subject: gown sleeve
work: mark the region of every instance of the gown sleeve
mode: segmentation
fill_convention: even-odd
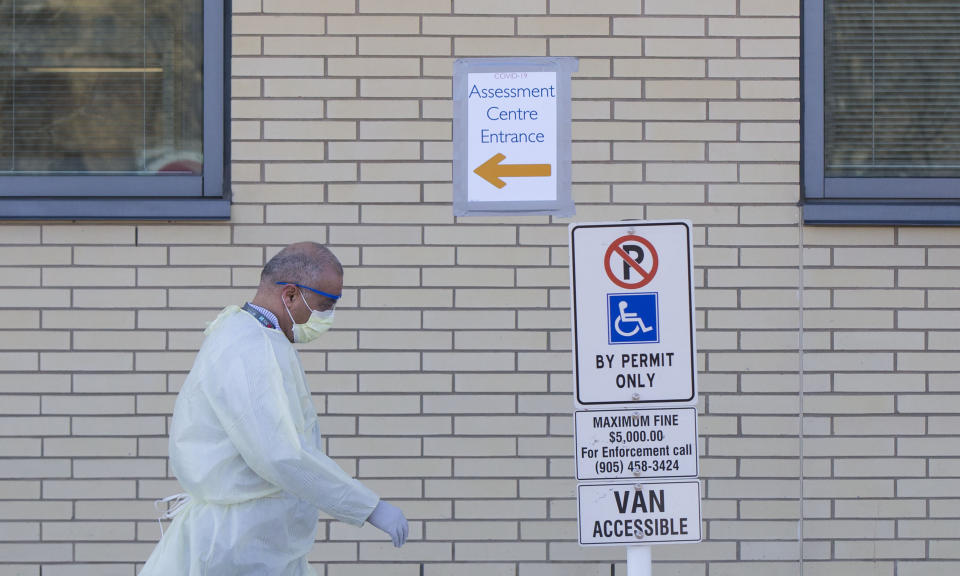
[[[363,524],[379,501],[378,495],[349,475],[319,449],[301,441],[283,382],[284,376],[268,344],[249,349],[224,352],[214,366],[209,367],[205,391],[215,414],[232,442],[248,466],[262,478],[301,499],[310,502],[336,519],[358,526]]]

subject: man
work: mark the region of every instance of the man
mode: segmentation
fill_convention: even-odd
[[[283,249],[265,265],[256,297],[243,307],[229,306],[207,327],[205,340],[175,403],[169,446],[171,468],[186,492],[166,516],[175,518],[142,569],[141,576],[302,576],[315,574],[305,559],[314,542],[319,509],[339,520],[360,526],[366,521],[390,535],[396,547],[404,544],[409,527],[401,511],[352,478],[322,452],[318,421],[302,367],[292,343],[313,340],[332,325],[334,308],[342,290],[342,265],[328,249],[315,243],[297,243]]]

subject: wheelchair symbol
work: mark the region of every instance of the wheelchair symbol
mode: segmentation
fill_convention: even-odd
[[[659,341],[658,318],[658,293],[608,294],[608,322],[609,330],[608,335],[610,344],[632,343],[655,343]]]
[[[649,327],[644,324],[642,318],[638,317],[636,313],[627,312],[628,302],[624,301],[620,301],[618,305],[620,313],[615,322],[614,327],[617,333],[624,337],[631,337],[641,330],[644,334],[653,330],[653,327]],[[622,326],[629,323],[634,323],[635,325],[631,331],[627,332],[622,329]]]

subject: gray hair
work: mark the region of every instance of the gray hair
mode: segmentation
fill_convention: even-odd
[[[261,271],[260,286],[272,285],[276,282],[285,282],[296,283],[310,286],[318,284],[320,279],[331,267],[342,277],[343,269],[341,264],[334,254],[324,246],[314,242],[303,242],[287,246],[270,259]]]

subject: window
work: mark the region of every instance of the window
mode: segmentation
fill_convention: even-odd
[[[229,218],[225,163],[227,112],[224,38],[226,2],[205,0],[0,0],[0,218]]]
[[[960,4],[952,0],[816,0],[804,2],[803,181],[805,222],[816,223],[960,224]]]

